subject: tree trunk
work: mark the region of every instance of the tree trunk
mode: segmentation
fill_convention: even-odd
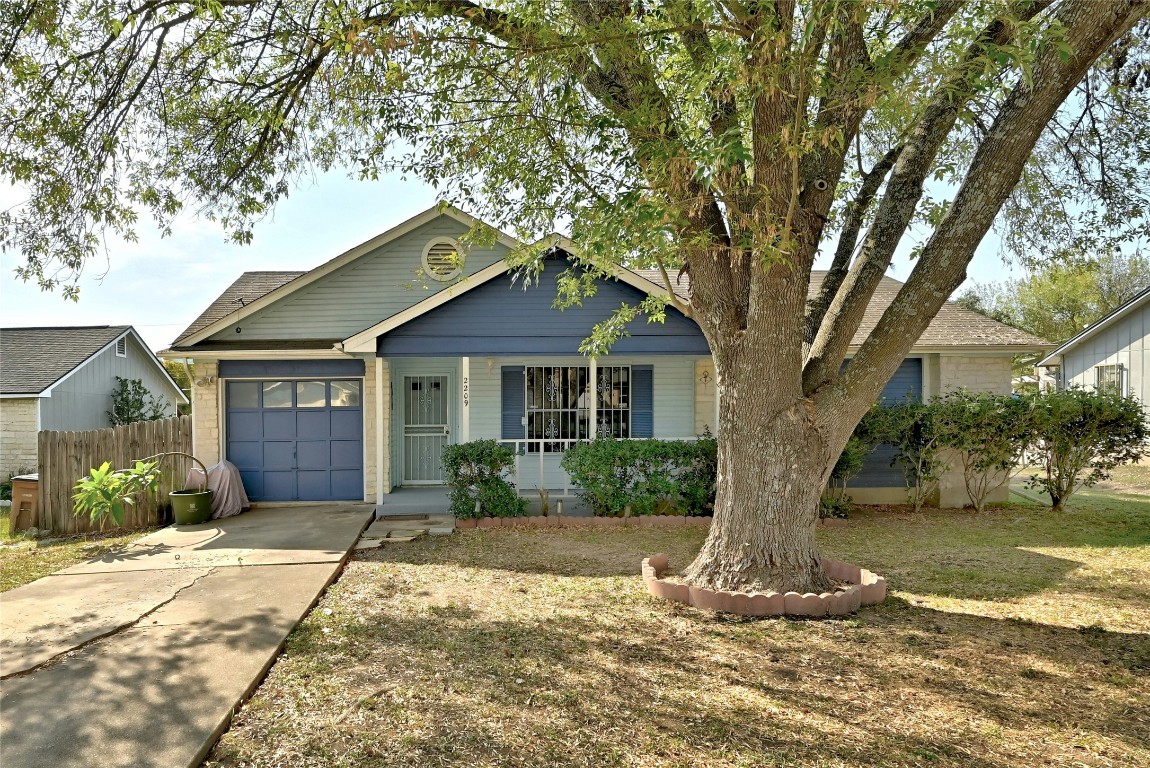
[[[701,587],[738,591],[823,592],[831,583],[823,571],[815,539],[820,498],[834,461],[824,432],[818,429],[807,400],[795,397],[789,403],[772,396],[759,368],[745,366],[742,379],[716,356],[720,401],[718,433],[718,488],[712,525],[704,546],[686,572],[687,582]]]

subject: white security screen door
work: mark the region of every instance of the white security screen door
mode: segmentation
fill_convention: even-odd
[[[404,450],[403,467],[403,483],[411,485],[425,484],[437,485],[444,483],[441,460],[443,448],[448,444],[449,432],[449,377],[445,375],[404,375],[403,380],[403,446]]]

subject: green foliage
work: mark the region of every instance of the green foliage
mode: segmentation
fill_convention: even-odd
[[[1078,488],[1091,486],[1109,477],[1109,471],[1118,466],[1139,461],[1150,446],[1150,431],[1147,427],[1148,414],[1136,398],[1073,388],[1038,396],[1033,413],[1035,438],[1033,448],[1043,472],[1031,476],[1027,483],[1028,487],[1041,489],[1050,495],[1053,507],[1058,510]]]
[[[1033,415],[1034,401],[1030,399],[961,390],[946,395],[931,404],[934,416],[932,425],[940,446],[955,451],[963,470],[966,490],[976,510],[981,512],[991,491],[1005,483],[1019,470],[1023,455],[1033,438],[1034,422]]]
[[[116,375],[117,384],[111,395],[113,404],[112,410],[105,412],[113,427],[143,421],[163,419],[169,416],[168,407],[165,402],[151,393],[143,384],[142,379],[125,379]]]
[[[628,504],[633,515],[672,514],[707,515],[713,509],[717,468],[717,441],[705,434],[696,441],[632,440],[599,439],[575,445],[564,454],[562,465],[579,489],[578,494],[591,508],[596,515],[618,517],[623,515]]]
[[[850,496],[844,494],[836,496],[824,496],[820,499],[819,514],[819,518],[831,518],[844,519],[848,518],[850,513],[853,509],[853,503]]]
[[[99,469],[92,469],[90,475],[81,479],[74,487],[75,515],[88,514],[92,524],[101,525],[110,518],[116,526],[122,525],[126,505],[135,505],[135,495],[142,492],[154,492],[160,478],[159,461],[139,461],[131,468],[112,470],[109,462],[104,462]]]
[[[901,467],[909,501],[916,511],[920,511],[927,500],[937,489],[941,477],[949,467],[942,454],[942,446],[935,424],[938,407],[908,398],[905,402],[875,405],[859,426],[868,429],[875,443],[890,444],[895,450],[891,465]]]
[[[446,481],[452,488],[450,496],[452,513],[459,519],[468,519],[478,517],[514,517],[526,514],[527,502],[518,496],[514,484],[504,477],[514,465],[514,450],[493,440],[479,440],[445,447],[441,458]],[[480,508],[476,512],[477,501]]]

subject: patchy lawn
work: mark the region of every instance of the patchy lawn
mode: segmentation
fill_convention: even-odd
[[[1111,478],[1098,484],[1097,488],[1101,490],[1110,490],[1129,493],[1150,495],[1150,457],[1144,457],[1140,463],[1118,467],[1111,471]]]
[[[31,582],[56,571],[114,551],[122,550],[150,530],[134,531],[126,534],[121,532],[84,534],[39,540],[12,538],[10,532],[10,507],[4,507],[0,515],[0,593]]]
[[[750,620],[709,613],[649,598],[637,575],[642,555],[669,552],[674,566],[685,566],[706,533],[699,529],[596,531],[469,532],[361,553],[289,640],[287,650],[208,759],[208,766],[667,766],[1088,766],[1150,765],[1150,499],[1093,493],[1058,517],[1041,508],[1017,506],[983,514],[879,508],[859,512],[847,527],[820,530],[825,551],[884,573],[895,591],[885,604],[841,621]]]

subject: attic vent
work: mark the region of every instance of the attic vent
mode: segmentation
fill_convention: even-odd
[[[126,357],[126,336],[118,339],[116,342],[115,352],[117,356],[122,357]]]
[[[464,257],[457,241],[443,238],[432,241],[425,249],[422,258],[422,265],[425,272],[432,279],[443,282],[450,280],[460,275],[462,271]]]

